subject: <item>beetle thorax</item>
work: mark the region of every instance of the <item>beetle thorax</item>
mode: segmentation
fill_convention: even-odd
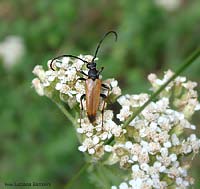
[[[96,68],[92,69],[91,68],[88,72],[88,77],[94,80],[97,79],[98,79],[98,70],[97,72]]]

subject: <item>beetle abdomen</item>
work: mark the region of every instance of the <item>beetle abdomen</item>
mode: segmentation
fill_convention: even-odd
[[[99,79],[91,80],[93,79],[87,79],[86,82],[86,109],[88,117],[91,123],[94,123],[96,119],[96,114],[99,107],[100,98],[101,86],[101,80]]]
[[[91,123],[94,123],[96,119],[96,114],[94,115],[89,115],[88,113],[88,118]]]

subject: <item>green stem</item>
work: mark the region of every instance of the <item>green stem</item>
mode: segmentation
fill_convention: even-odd
[[[112,144],[110,143],[114,140],[114,136],[112,136],[112,137],[104,142],[104,146],[105,145]]]
[[[71,122],[75,127],[77,124],[76,120],[74,119],[72,115],[68,112],[62,103],[55,102],[56,104],[63,113]]]
[[[90,164],[89,163],[85,163],[81,168],[72,178],[67,184],[65,188],[66,189],[70,189],[73,184],[80,176],[89,166]]]
[[[200,56],[200,49],[197,49],[192,55],[188,57],[181,67],[177,70],[173,76],[164,84],[154,93],[151,96],[147,102],[142,105],[139,109],[126,120],[123,126],[123,128],[127,126],[138,114],[142,112],[147,105],[151,102],[165,89],[168,84],[172,81],[179,75],[189,67],[194,61],[195,60]]]
[[[71,187],[73,184],[79,177],[88,167],[91,164],[87,163],[85,164],[84,164],[81,168],[72,178],[67,184],[66,187],[66,189],[71,188]],[[77,127],[77,123],[73,116],[71,116],[71,115],[66,109],[63,104],[59,102],[55,102],[56,104],[59,108],[64,114],[71,122],[75,127]],[[80,138],[80,137],[81,136],[77,135],[79,139],[79,141],[81,141]]]

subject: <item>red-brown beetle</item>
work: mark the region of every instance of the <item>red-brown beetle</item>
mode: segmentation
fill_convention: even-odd
[[[89,62],[80,58],[76,56],[70,55],[63,55],[53,58],[50,64],[51,69],[54,70],[54,69],[52,66],[54,60],[65,57],[69,57],[76,58],[82,61],[87,64],[87,68],[89,69],[87,75],[85,72],[81,71],[78,71],[89,78],[85,79],[86,78],[80,78],[77,80],[84,80],[85,82],[85,88],[86,94],[83,94],[80,99],[81,105],[81,110],[83,110],[83,105],[82,101],[85,97],[86,99],[86,109],[89,120],[92,124],[94,124],[96,119],[96,115],[99,105],[100,101],[100,97],[102,97],[104,100],[102,111],[102,125],[103,123],[103,117],[105,102],[105,98],[108,97],[104,94],[101,94],[101,87],[102,87],[108,90],[108,95],[109,93],[110,88],[104,84],[102,84],[102,82],[99,78],[100,73],[103,71],[104,67],[100,67],[102,68],[99,70],[97,70],[95,60],[96,57],[101,44],[105,38],[107,36],[110,34],[114,34],[115,38],[115,42],[117,39],[117,33],[114,31],[108,31],[99,42],[96,49],[94,56],[91,62]]]

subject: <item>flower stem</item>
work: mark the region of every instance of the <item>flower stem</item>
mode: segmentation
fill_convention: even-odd
[[[152,94],[148,101],[142,105],[139,109],[126,120],[123,126],[123,128],[127,126],[138,114],[142,112],[147,105],[152,101],[164,90],[167,85],[183,72],[200,56],[200,49],[197,49],[193,54],[189,56],[183,64],[175,73],[168,81],[159,88],[156,92]]]
[[[73,184],[79,177],[89,166],[90,164],[89,163],[85,163],[81,168],[72,178],[67,184],[65,188],[66,189],[72,188],[71,187]]]
[[[66,109],[63,104],[59,102],[55,102],[56,104],[63,113],[71,122],[75,127],[76,125],[77,124],[75,119],[73,117]]]

